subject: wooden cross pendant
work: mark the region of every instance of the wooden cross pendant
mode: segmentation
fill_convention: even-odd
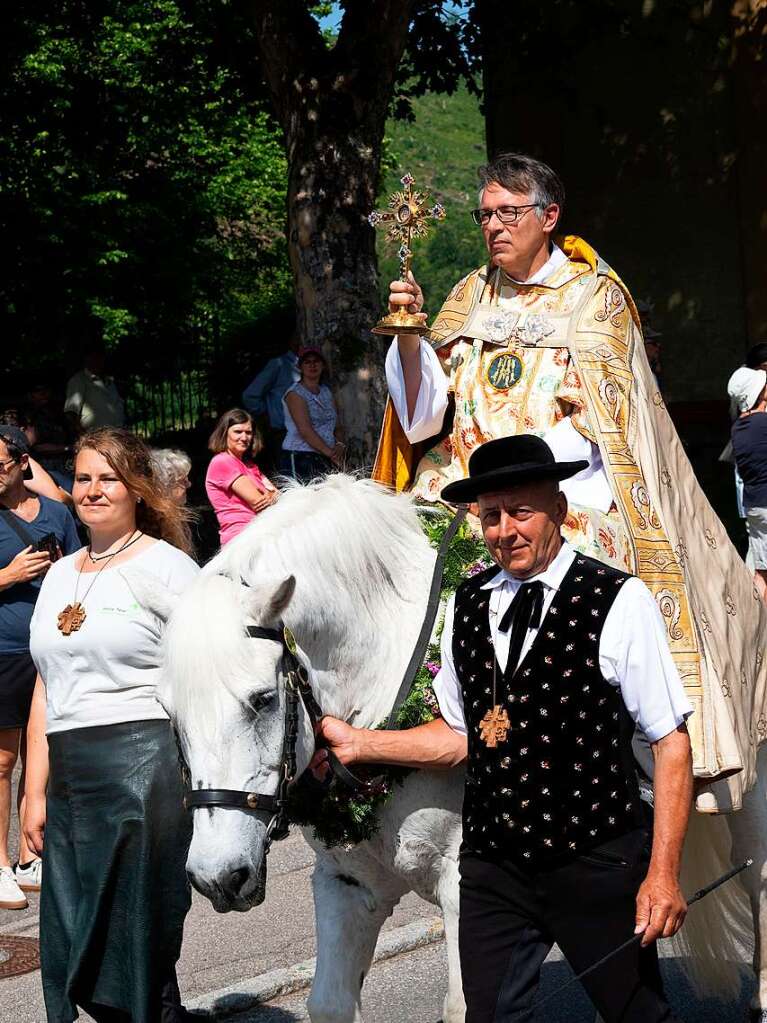
[[[57,621],[59,631],[65,636],[69,636],[73,632],[78,631],[81,627],[86,618],[86,613],[79,601],[72,604],[68,604],[63,611],[59,613]]]
[[[495,748],[499,742],[504,742],[510,726],[510,721],[506,709],[497,704],[492,710],[487,711],[480,724],[481,737],[488,748]]]

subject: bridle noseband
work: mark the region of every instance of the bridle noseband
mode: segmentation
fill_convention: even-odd
[[[282,665],[285,682],[285,724],[280,769],[280,778],[276,793],[266,794],[253,791],[224,789],[190,789],[184,799],[185,809],[192,811],[202,808],[225,807],[249,811],[268,817],[264,852],[268,852],[271,842],[283,839],[289,834],[289,822],[287,804],[289,787],[295,779],[297,769],[296,756],[299,722],[299,702],[303,703],[304,709],[314,727],[323,715],[311,689],[305,667],[298,660],[295,640],[288,627],[272,628],[248,625],[246,632],[250,638],[273,640],[283,647]]]

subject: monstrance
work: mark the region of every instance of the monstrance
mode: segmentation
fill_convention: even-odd
[[[414,178],[407,172],[401,179],[403,190],[394,192],[389,199],[387,211],[373,211],[367,219],[374,228],[381,224],[389,226],[386,236],[387,241],[401,242],[398,254],[400,262],[400,280],[406,282],[411,265],[412,257],[411,243],[414,239],[424,237],[428,232],[428,219],[443,220],[447,214],[440,202],[428,207],[429,192],[413,190]],[[376,334],[390,335],[423,333],[426,329],[422,318],[402,308],[383,317],[371,331]]]

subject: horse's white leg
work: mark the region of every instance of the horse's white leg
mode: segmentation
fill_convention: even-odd
[[[381,926],[393,910],[396,900],[374,894],[368,887],[341,873],[338,866],[330,862],[324,864],[319,856],[313,878],[317,948],[317,967],[307,1006],[312,1023],[362,1023],[361,1002],[362,984],[370,966]]]
[[[466,1009],[462,986],[458,939],[459,905],[459,872],[457,863],[453,858],[443,857],[443,870],[438,883],[437,897],[443,915],[448,961],[448,987],[443,1006],[443,1023],[464,1023]]]

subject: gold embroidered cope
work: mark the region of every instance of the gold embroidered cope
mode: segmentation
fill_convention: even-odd
[[[569,259],[541,285],[519,285],[484,266],[456,284],[430,329],[429,338],[441,361],[456,405],[452,432],[423,455],[418,463],[389,402],[373,477],[398,489],[411,489],[420,499],[433,502],[447,483],[467,475],[468,457],[479,444],[503,435],[525,432],[543,435],[566,415],[576,430],[598,446],[615,502],[608,513],[571,504],[562,532],[577,550],[639,576],[649,588],[666,625],[669,647],[695,712],[688,722],[693,747],[698,810],[713,812],[737,809],[756,778],[756,750],[767,738],[767,659],[760,654],[767,642],[767,612],[744,565],[699,486],[648,365],[633,299],[619,278],[580,237],[572,236],[558,240]]]

